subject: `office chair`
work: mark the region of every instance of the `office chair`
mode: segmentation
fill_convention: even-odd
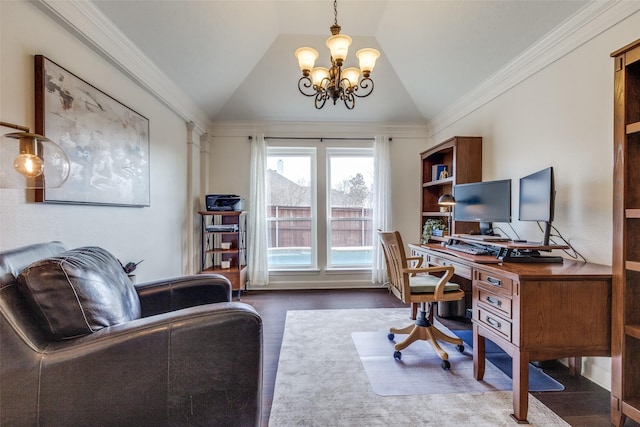
[[[464,352],[464,347],[460,338],[449,336],[433,326],[433,310],[436,302],[445,301],[458,301],[464,297],[464,293],[458,284],[447,282],[453,276],[454,268],[450,266],[444,266],[422,267],[422,257],[406,257],[404,247],[399,232],[385,232],[378,230],[386,262],[388,275],[388,284],[390,291],[405,304],[416,303],[420,304],[419,312],[416,318],[415,324],[402,328],[391,328],[387,338],[392,341],[396,334],[409,334],[405,340],[395,345],[394,359],[401,360],[401,351],[417,340],[425,340],[431,344],[442,360],[441,367],[446,370],[451,368],[447,353],[440,347],[438,340],[454,344],[459,352]],[[441,278],[428,273],[443,273]],[[409,263],[416,262],[418,266],[412,267]]]

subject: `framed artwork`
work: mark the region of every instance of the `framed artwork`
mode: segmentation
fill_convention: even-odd
[[[60,145],[70,159],[70,177],[60,188],[48,188],[36,190],[35,201],[40,202],[143,207],[150,205],[149,120],[40,54],[35,55],[35,130]]]

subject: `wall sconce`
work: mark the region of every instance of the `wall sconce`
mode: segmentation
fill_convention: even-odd
[[[30,128],[11,123],[0,121],[0,126],[16,129],[22,131],[5,134],[0,141],[0,188],[35,189],[60,187],[68,178],[70,170],[70,163],[67,156],[60,146],[44,136],[30,132]]]
[[[448,232],[451,237],[453,231],[451,230],[452,224],[452,220],[451,215],[452,213],[451,208],[456,204],[456,200],[452,195],[448,194],[444,194],[439,197],[438,201],[438,205],[447,207],[448,215]]]

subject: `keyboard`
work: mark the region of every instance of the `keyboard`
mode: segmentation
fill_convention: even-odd
[[[462,252],[473,255],[491,255],[491,252],[485,248],[468,244],[458,243],[453,244],[448,244],[444,247],[457,251]]]
[[[468,234],[457,234],[453,237],[461,237],[461,238],[487,242],[507,242],[511,240],[510,238],[496,235],[488,235]]]

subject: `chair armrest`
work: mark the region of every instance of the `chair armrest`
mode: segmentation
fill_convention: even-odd
[[[411,262],[413,261],[417,261],[417,266],[422,266],[424,260],[423,256],[419,255],[420,256],[406,257],[407,265],[407,267],[412,268],[411,266]],[[419,268],[421,267],[417,267],[415,268]]]
[[[441,277],[434,291],[434,297],[437,301],[443,299],[444,295],[444,290],[445,286],[449,280],[453,277],[455,270],[453,266],[433,266],[429,267],[413,268],[408,268],[402,269],[406,272],[410,274],[427,273],[433,273],[442,272],[444,273]]]
[[[144,283],[135,286],[140,300],[142,317],[146,317],[204,304],[223,302],[229,302],[232,298],[230,281],[225,277],[215,274],[202,274],[198,275],[187,276]]]
[[[252,307],[244,303],[230,302],[195,307],[141,319],[107,328],[78,339],[53,343],[42,356],[38,406],[43,424],[62,425],[259,425],[260,421],[262,384],[262,319]]]

